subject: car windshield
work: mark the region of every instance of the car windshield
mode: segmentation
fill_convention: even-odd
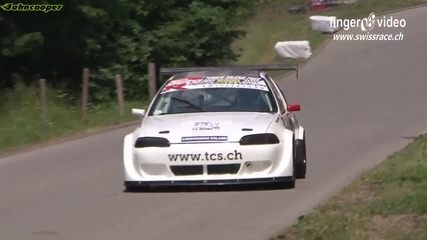
[[[155,100],[151,109],[149,115],[160,115],[184,113],[207,112],[277,112],[277,107],[274,98],[271,92],[263,79],[251,77],[233,77],[223,76],[221,77],[210,77],[196,78],[198,77],[171,80],[165,85]]]

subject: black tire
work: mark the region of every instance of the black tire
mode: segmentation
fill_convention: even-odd
[[[306,170],[307,166],[306,159],[306,148],[305,135],[305,131],[303,135],[303,140],[296,140],[295,143],[295,155],[294,164],[295,178],[298,179],[305,179],[306,177]]]

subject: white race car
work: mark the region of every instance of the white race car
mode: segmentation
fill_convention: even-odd
[[[145,190],[163,186],[228,185],[264,184],[294,188],[296,179],[306,178],[306,153],[305,132],[293,112],[301,110],[299,105],[289,105],[282,91],[265,71],[270,70],[298,70],[296,65],[259,65],[257,66],[186,68],[163,68],[160,73],[172,75],[159,90],[147,109],[132,109],[133,114],[142,117],[139,127],[124,137],[124,167],[126,191]]]

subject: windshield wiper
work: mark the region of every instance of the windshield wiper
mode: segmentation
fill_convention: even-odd
[[[171,99],[185,103],[191,107],[192,107],[202,112],[204,111],[201,107],[190,102],[186,100],[174,97],[170,97]]]

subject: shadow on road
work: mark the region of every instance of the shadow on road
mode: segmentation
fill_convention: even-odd
[[[401,138],[409,140],[415,140],[421,136],[401,136]]]

